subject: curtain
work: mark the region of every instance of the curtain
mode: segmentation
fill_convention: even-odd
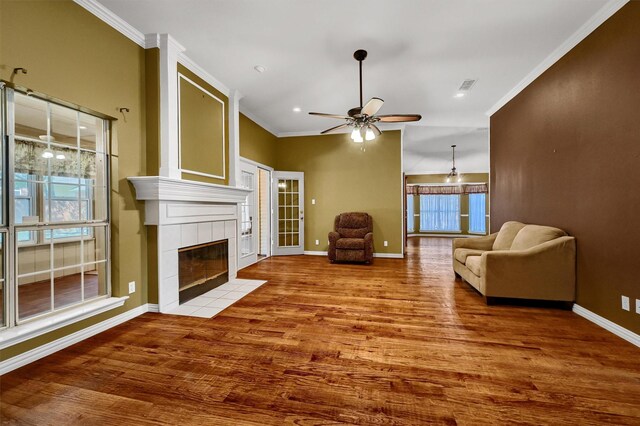
[[[469,195],[469,232],[486,234],[486,195],[483,193],[473,193]]]
[[[460,195],[440,195],[426,194],[420,196],[420,231],[434,231],[438,232],[447,231],[460,231]]]
[[[463,184],[459,185],[419,185],[407,186],[407,193],[420,194],[461,194],[484,193],[488,193],[488,188],[486,184]]]
[[[464,193],[469,194],[484,194],[488,193],[488,186],[485,184],[478,184],[474,185],[464,185]]]
[[[439,185],[432,185],[428,186],[418,186],[418,193],[422,195],[423,194],[460,194],[463,192],[462,185],[453,185],[449,186]]]
[[[77,149],[64,148],[56,146],[51,148],[55,156],[48,159],[41,156],[48,147],[44,144],[16,138],[15,142],[14,155],[15,172],[43,176],[54,176],[77,177],[88,179],[94,179],[96,176],[96,154],[92,152],[80,151],[79,157]],[[64,155],[63,159],[56,158],[60,155]],[[51,173],[49,173],[49,167],[51,167]]]
[[[406,204],[407,208],[407,231],[409,232],[413,232],[415,231],[414,208],[414,195],[410,194],[412,195],[407,195],[407,200]]]

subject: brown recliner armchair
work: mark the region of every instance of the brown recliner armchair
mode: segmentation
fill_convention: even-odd
[[[367,213],[355,212],[343,213],[335,217],[334,230],[329,233],[329,248],[328,255],[331,262],[337,261],[352,262],[371,262],[373,257],[373,225],[371,216]]]

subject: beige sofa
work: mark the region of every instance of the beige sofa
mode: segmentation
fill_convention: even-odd
[[[485,296],[487,304],[498,298],[544,300],[549,301],[571,302],[575,300],[576,239],[569,236],[562,230],[548,226],[528,225],[518,222],[506,222],[498,232],[485,237],[473,238],[459,238],[453,240],[453,268],[457,277],[461,277]]]

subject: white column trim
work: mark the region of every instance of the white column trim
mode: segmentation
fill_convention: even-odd
[[[240,145],[239,122],[239,104],[240,100],[243,96],[239,91],[234,89],[229,93],[229,144],[229,186],[236,186],[240,179]]]
[[[185,49],[168,34],[160,34],[158,37],[160,45],[160,68],[159,72],[160,88],[160,167],[159,176],[180,179],[179,159],[178,92],[178,77],[177,66],[179,53],[184,52]]]

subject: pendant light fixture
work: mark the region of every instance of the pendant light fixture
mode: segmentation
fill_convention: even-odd
[[[454,181],[458,183],[462,181],[462,176],[458,174],[457,170],[455,166],[455,151],[456,145],[451,145],[452,151],[452,168],[449,174],[447,175],[446,180],[447,183]]]

